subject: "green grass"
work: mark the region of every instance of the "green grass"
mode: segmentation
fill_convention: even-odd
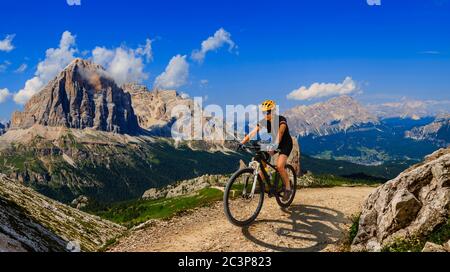
[[[431,242],[436,244],[441,245],[448,241],[450,238],[450,218],[448,218],[447,222],[443,224],[437,228],[431,233],[425,237],[419,238],[421,237],[413,237],[405,239],[398,239],[383,248],[382,251],[387,252],[421,252],[426,242]]]
[[[152,219],[164,219],[169,218],[179,213],[198,207],[204,206],[222,199],[223,195],[222,191],[212,188],[201,189],[196,195],[185,196],[167,199],[153,200],[135,200],[106,205],[102,205],[95,207],[87,207],[86,211],[94,214],[106,219],[123,225],[127,227],[132,227],[140,224]]]
[[[349,237],[350,245],[352,241],[353,241],[357,234],[359,229],[360,214],[356,214],[358,215],[353,215],[351,219],[352,219],[352,224],[349,229]]]
[[[381,251],[384,252],[421,252],[426,241],[417,237],[411,237],[413,238],[403,239],[397,239],[392,243],[383,247]]]
[[[359,227],[360,213],[356,214],[353,214],[350,218],[352,223],[348,230],[347,235],[343,241],[340,245],[340,249],[337,251],[344,252],[349,252],[351,249],[351,245],[353,241],[357,234]]]
[[[347,178],[339,176],[331,175],[306,175],[299,178],[298,183],[299,187],[314,188],[339,187],[337,186],[379,186],[381,183],[375,180],[355,179]]]

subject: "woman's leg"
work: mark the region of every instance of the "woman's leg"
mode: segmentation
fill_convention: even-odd
[[[279,154],[277,161],[277,169],[284,183],[286,190],[291,190],[291,186],[288,174],[285,167],[287,162],[288,158],[289,157],[284,154]]]

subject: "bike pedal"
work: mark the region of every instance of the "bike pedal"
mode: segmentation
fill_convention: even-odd
[[[275,190],[271,189],[272,190],[269,190],[268,194],[269,198],[271,198],[275,196],[277,192]]]

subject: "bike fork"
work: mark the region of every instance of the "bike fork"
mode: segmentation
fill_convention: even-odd
[[[258,181],[259,172],[260,170],[260,166],[258,165],[255,170],[254,173],[254,177],[251,191],[249,195],[250,198],[253,198],[254,195],[256,190],[256,186]],[[243,193],[245,196],[247,189],[247,185],[248,179],[244,187]]]

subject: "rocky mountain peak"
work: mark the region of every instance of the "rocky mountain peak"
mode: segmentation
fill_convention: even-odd
[[[138,119],[140,126],[146,129],[164,126],[171,122],[172,118],[171,114],[173,107],[180,105],[187,105],[190,109],[193,105],[193,100],[186,97],[173,90],[155,90],[151,91],[145,86],[132,83],[130,84],[126,84],[122,86],[125,92],[130,93],[133,107]]]
[[[296,134],[301,136],[314,135],[322,136],[344,131],[352,128],[356,128],[368,124],[379,124],[378,118],[371,114],[359,103],[353,98],[349,96],[340,96],[327,101],[310,105],[303,105],[292,108],[285,112],[285,116],[289,119],[290,129]]]
[[[448,146],[450,143],[450,114],[441,114],[436,117],[434,121],[424,126],[416,127],[405,133],[405,138],[410,138],[416,140],[429,140],[434,142],[438,144],[439,146],[444,147]]]
[[[25,107],[23,112],[17,112],[13,114],[12,121],[12,129],[19,129],[28,128],[36,124],[47,126],[75,128],[79,129],[90,128],[104,131],[120,133],[133,133],[139,130],[139,126],[131,104],[131,99],[130,95],[117,86],[113,79],[108,76],[106,72],[101,66],[86,60],[80,59],[75,59],[58,75],[45,86],[39,93],[32,97]]]

